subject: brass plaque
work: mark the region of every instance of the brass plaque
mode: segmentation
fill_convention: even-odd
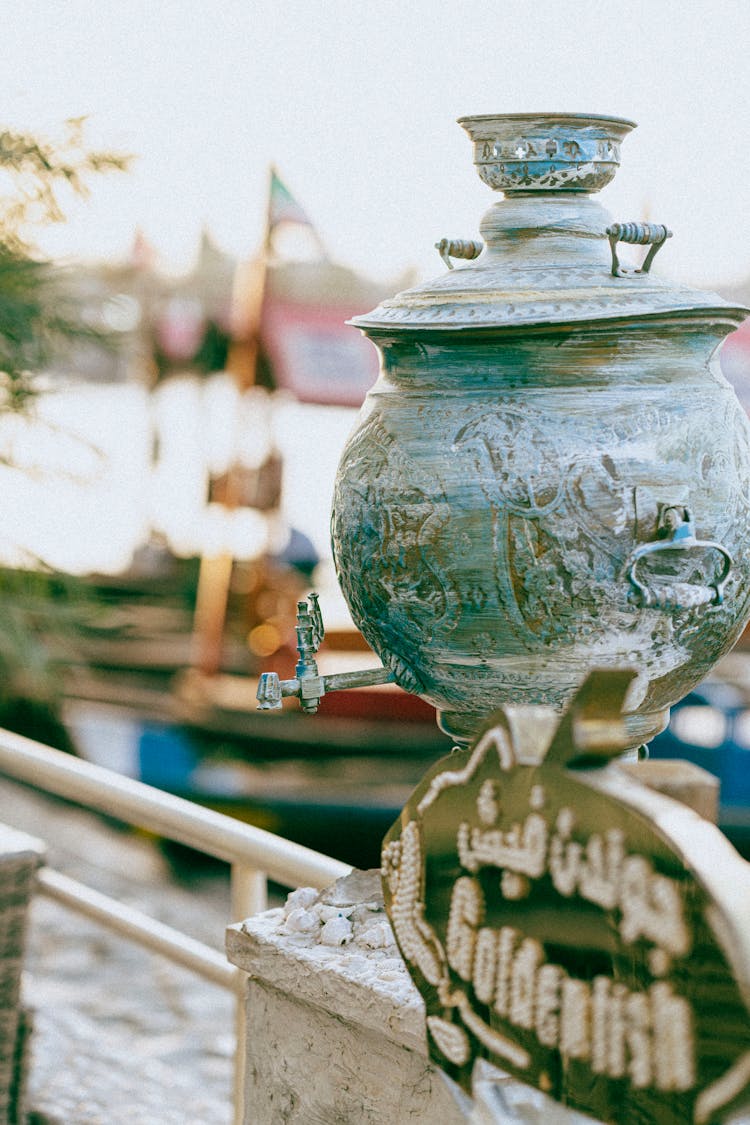
[[[594,673],[554,733],[549,715],[498,712],[472,746],[441,761],[426,775],[383,844],[383,876],[386,904],[401,951],[426,1004],[428,1039],[433,1060],[470,1092],[474,1060],[486,1059],[564,1103],[609,1122],[657,1122],[666,1125],[720,1121],[750,1094],[750,868],[715,827],[679,803],[645,788],[612,761],[622,734],[619,712],[631,673]]]

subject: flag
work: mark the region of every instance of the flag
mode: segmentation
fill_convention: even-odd
[[[141,228],[137,227],[134,234],[130,252],[130,264],[134,269],[146,272],[154,268],[156,260],[156,253],[152,245]]]
[[[270,173],[266,239],[263,253],[236,279],[233,320],[235,340],[227,366],[245,386],[258,381],[258,350],[264,362],[261,380],[275,388],[287,390],[301,402],[359,407],[378,375],[378,354],[372,345],[358,330],[346,324],[346,320],[372,306],[385,295],[356,274],[329,261],[312,222],[272,166]],[[271,251],[274,232],[283,223],[293,224],[314,237],[319,249],[318,258],[290,259]]]
[[[737,330],[728,335],[722,346],[720,353],[720,363],[723,374],[732,385],[739,399],[746,411],[750,414],[750,317]]]
[[[311,220],[278,175],[276,169],[272,167],[271,171],[268,208],[268,227],[269,233],[282,222],[292,222],[314,228]]]

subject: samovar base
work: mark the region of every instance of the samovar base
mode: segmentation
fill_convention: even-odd
[[[487,724],[492,712],[447,711],[437,710],[437,722],[439,729],[460,747],[468,746]],[[634,712],[623,715],[623,720],[632,738],[632,747],[624,752],[627,757],[636,754],[641,747],[662,732],[669,722],[670,710],[666,709],[652,712]],[[512,701],[504,700],[504,705]]]

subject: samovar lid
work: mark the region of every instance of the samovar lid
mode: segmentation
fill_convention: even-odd
[[[655,254],[672,233],[665,226],[639,222],[613,222],[607,210],[589,196],[610,182],[619,167],[621,142],[636,125],[627,119],[596,115],[554,113],[464,116],[458,120],[474,142],[474,162],[481,180],[505,197],[491,207],[479,224],[483,242],[443,239],[435,245],[449,268],[442,276],[388,298],[372,311],[349,322],[372,335],[390,330],[471,332],[547,325],[684,315],[725,321],[732,326],[742,323],[749,311],[714,294],[675,283],[649,272]],[[635,243],[645,247],[640,268],[623,265],[621,243]],[[453,269],[454,257],[468,263]]]

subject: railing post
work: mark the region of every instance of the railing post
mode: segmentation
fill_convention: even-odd
[[[231,922],[238,922],[267,908],[267,873],[237,862],[231,864]],[[246,1004],[245,989],[238,991],[236,1002],[236,1042],[234,1066],[234,1125],[243,1125],[244,1115],[244,1078],[246,1054]]]
[[[267,877],[265,872],[238,862],[231,864],[231,921],[236,922],[267,909]]]

